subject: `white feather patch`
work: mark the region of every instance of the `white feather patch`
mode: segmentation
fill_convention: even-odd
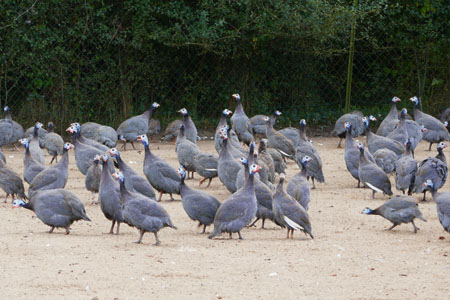
[[[371,189],[377,191],[375,192],[383,193],[383,191],[378,188],[367,182],[362,182],[365,184]]]
[[[217,169],[205,169],[205,171],[217,171]]]
[[[290,157],[293,155],[288,155],[288,154],[279,149],[278,150],[279,152],[285,156]]]
[[[283,217],[285,221],[289,226],[295,230],[300,230],[304,228],[298,224],[290,219],[286,216],[283,216]]]

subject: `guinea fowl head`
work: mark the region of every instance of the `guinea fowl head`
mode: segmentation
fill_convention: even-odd
[[[239,94],[237,93],[236,93],[232,95],[232,99],[233,97],[236,101],[240,101],[240,99],[241,99]]]
[[[396,96],[395,95],[392,99],[393,104],[394,103],[396,103],[402,100]]]
[[[155,109],[159,107],[161,105],[156,102],[155,101],[152,105],[152,109]]]
[[[433,189],[434,185],[433,181],[431,179],[427,179],[423,184],[423,186],[428,187],[432,189]]]
[[[101,157],[102,161],[105,163],[107,163],[109,159],[109,157],[105,152]]]
[[[404,108],[402,109],[400,114],[401,118],[405,118],[407,114],[407,110],[408,109]]]
[[[116,180],[120,180],[118,181],[122,183],[124,182],[124,176],[122,172],[118,171],[112,174],[112,175]]]
[[[444,121],[443,123],[445,127],[448,127],[449,123],[448,121]]]
[[[120,155],[120,153],[117,148],[113,148],[109,150],[109,154],[110,153],[112,157],[119,157]]]
[[[344,128],[350,130],[351,130],[352,126],[353,125],[349,122],[345,122],[344,124]]]
[[[404,145],[406,149],[411,148],[411,144],[412,146],[410,139],[409,138],[405,141]]]
[[[19,139],[19,141],[26,149],[29,145],[29,140],[26,138],[21,138],[23,139]]]
[[[429,130],[423,125],[422,124],[420,128],[422,133],[426,132]]]
[[[248,160],[245,158],[243,157],[239,159],[240,163],[245,166],[246,165],[248,165]]]
[[[95,155],[94,158],[94,163],[98,164],[100,162],[101,158],[101,156],[99,155]]]
[[[274,113],[274,116],[279,116],[283,114],[279,111],[277,109]]]
[[[144,146],[148,146],[148,138],[144,133],[143,135],[139,135],[137,138],[137,140],[141,141],[144,145]]]
[[[441,150],[445,149],[447,147],[446,143],[442,142],[441,142],[437,145],[437,149],[438,151]]]
[[[263,120],[268,124],[269,122],[270,124],[270,118],[266,116],[266,118],[265,116]]]
[[[306,126],[306,120],[305,119],[301,119],[299,125],[300,123],[301,128],[303,125],[303,127]]]
[[[178,175],[180,175],[181,179],[185,179],[186,175],[186,172],[183,166],[180,166],[177,170]]]
[[[222,114],[226,117],[232,114],[232,111],[228,110],[229,109],[224,109],[222,112]]]
[[[77,131],[74,125],[69,126],[66,130],[66,131],[71,133],[72,134],[76,132],[77,132]]]
[[[367,207],[366,208],[365,207],[361,213],[364,214],[372,214],[373,210]]]
[[[63,149],[67,151],[74,148],[74,145],[68,142],[67,142],[63,145]]]
[[[188,112],[186,108],[183,108],[178,111],[179,112],[184,116],[187,116],[188,114]]]
[[[185,129],[185,128],[184,124],[181,124],[179,129],[182,134],[184,133]]]
[[[16,208],[23,207],[27,204],[24,200],[20,199],[15,199],[12,204],[12,208]]]
[[[413,102],[414,102],[415,106],[417,107],[419,105],[419,101],[420,102],[418,97],[416,96],[414,96],[409,99],[409,100]]]
[[[225,126],[221,128],[218,131],[219,135],[223,140],[227,140],[228,138],[227,127],[229,126]]]
[[[357,146],[357,147],[360,151],[361,152],[363,153],[365,148],[363,144],[360,142],[358,142],[356,146]]]
[[[9,106],[5,106],[4,109],[5,112],[11,111],[10,110]]]
[[[308,162],[312,160],[313,159],[308,156],[304,156],[301,161],[302,165],[306,165]]]
[[[267,139],[261,139],[260,143],[266,146],[268,141]]]
[[[35,128],[37,128],[38,129],[43,127],[43,124],[39,122],[36,122],[35,124]]]
[[[77,131],[81,131],[81,124],[77,122],[72,123],[70,124],[75,127]]]
[[[56,128],[55,127],[53,122],[48,122],[48,127],[49,131],[52,131]]]
[[[260,171],[261,168],[262,167],[256,164],[252,164],[249,168],[249,172],[252,176],[253,175]]]

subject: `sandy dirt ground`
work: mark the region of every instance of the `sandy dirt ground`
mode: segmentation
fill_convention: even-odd
[[[110,223],[103,215],[99,206],[91,204],[91,196],[84,186],[84,176],[77,170],[71,149],[69,181],[66,188],[75,193],[82,201],[92,222],[81,221],[73,224],[70,235],[64,235],[64,230],[58,229],[52,234],[46,233],[50,228],[36,218],[33,212],[25,209],[11,209],[11,203],[0,203],[0,289],[3,299],[416,299],[450,299],[450,235],[444,231],[437,219],[435,203],[431,201],[418,204],[428,222],[415,221],[420,230],[416,235],[411,224],[399,226],[392,231],[384,231],[392,224],[379,216],[368,216],[360,213],[366,206],[376,208],[389,198],[378,193],[372,201],[370,189],[356,189],[356,182],[346,170],[344,159],[344,149],[336,149],[337,138],[318,138],[312,139],[322,157],[326,184],[317,184],[317,189],[312,191],[310,211],[314,240],[296,231],[293,241],[285,239],[286,232],[268,221],[265,229],[249,228],[242,231],[245,240],[229,240],[226,235],[210,241],[185,214],[178,195],[173,203],[166,194],[161,203],[169,213],[178,230],[167,228],[160,231],[161,246],[153,246],[154,236],[150,233],[144,234],[143,245],[134,244],[138,237],[137,229],[122,225],[120,236],[104,234],[109,231]],[[174,144],[151,144],[155,154],[165,159],[174,167],[178,167]],[[144,151],[122,151],[122,158],[142,175]],[[218,179],[214,179],[209,189],[202,185],[201,190],[209,192],[222,201],[230,195]],[[23,152],[7,151],[5,153],[10,167],[22,175]],[[425,151],[429,145],[422,141],[416,152],[416,159],[420,160],[437,153]],[[203,141],[198,143],[203,152],[214,152],[213,141]],[[297,165],[291,161],[288,165],[287,180],[298,171]],[[198,188],[199,178],[197,174],[195,179],[187,181],[188,186]],[[450,191],[448,181],[442,190]],[[0,199],[6,194],[1,190]],[[422,195],[414,195],[418,201]]]

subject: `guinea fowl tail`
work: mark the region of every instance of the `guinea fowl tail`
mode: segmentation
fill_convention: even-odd
[[[220,233],[215,229],[217,228],[215,228],[212,233],[207,237],[210,239],[211,239],[218,235]]]
[[[85,213],[82,217],[82,219],[87,221],[91,221],[91,220]]]

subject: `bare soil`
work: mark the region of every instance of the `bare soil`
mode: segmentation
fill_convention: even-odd
[[[415,235],[411,224],[399,226],[391,231],[384,231],[392,224],[379,216],[368,216],[360,213],[365,206],[375,208],[389,198],[378,193],[372,201],[370,189],[356,189],[356,182],[346,170],[344,159],[344,149],[336,149],[338,138],[312,138],[322,157],[326,184],[317,184],[317,189],[312,191],[309,213],[313,227],[314,241],[297,231],[293,240],[286,240],[286,232],[268,221],[265,229],[249,228],[242,231],[245,240],[229,240],[226,235],[210,241],[187,216],[182,207],[179,195],[174,196],[179,201],[170,201],[166,194],[161,203],[169,213],[178,230],[166,228],[160,231],[161,246],[153,246],[153,234],[145,233],[142,245],[132,243],[139,237],[136,229],[123,225],[119,236],[106,234],[111,224],[103,215],[99,206],[91,204],[91,194],[84,188],[84,177],[78,170],[71,152],[69,181],[66,187],[81,199],[92,222],[81,221],[73,224],[70,235],[64,235],[64,230],[58,229],[52,234],[46,233],[49,229],[31,211],[24,209],[11,209],[11,203],[0,203],[0,290],[3,299],[237,299],[450,299],[450,235],[443,230],[437,218],[435,204],[430,198],[419,206],[428,222],[416,221],[421,230]],[[174,167],[178,167],[174,144],[151,144],[154,153],[165,159]],[[123,159],[142,175],[144,152],[138,150],[122,152]],[[23,152],[6,150],[8,165],[21,175],[23,168]],[[217,178],[209,188],[199,187],[223,201],[230,195]],[[437,153],[425,151],[429,145],[422,141],[416,152],[416,159],[420,160]],[[214,152],[213,141],[203,141],[198,143],[202,151]],[[287,180],[299,170],[295,162],[288,162]],[[198,188],[200,178],[197,174],[195,179],[186,182],[190,187]],[[448,182],[442,190],[450,191]],[[4,199],[5,193],[0,191],[0,198]],[[414,195],[418,202],[422,195]]]

